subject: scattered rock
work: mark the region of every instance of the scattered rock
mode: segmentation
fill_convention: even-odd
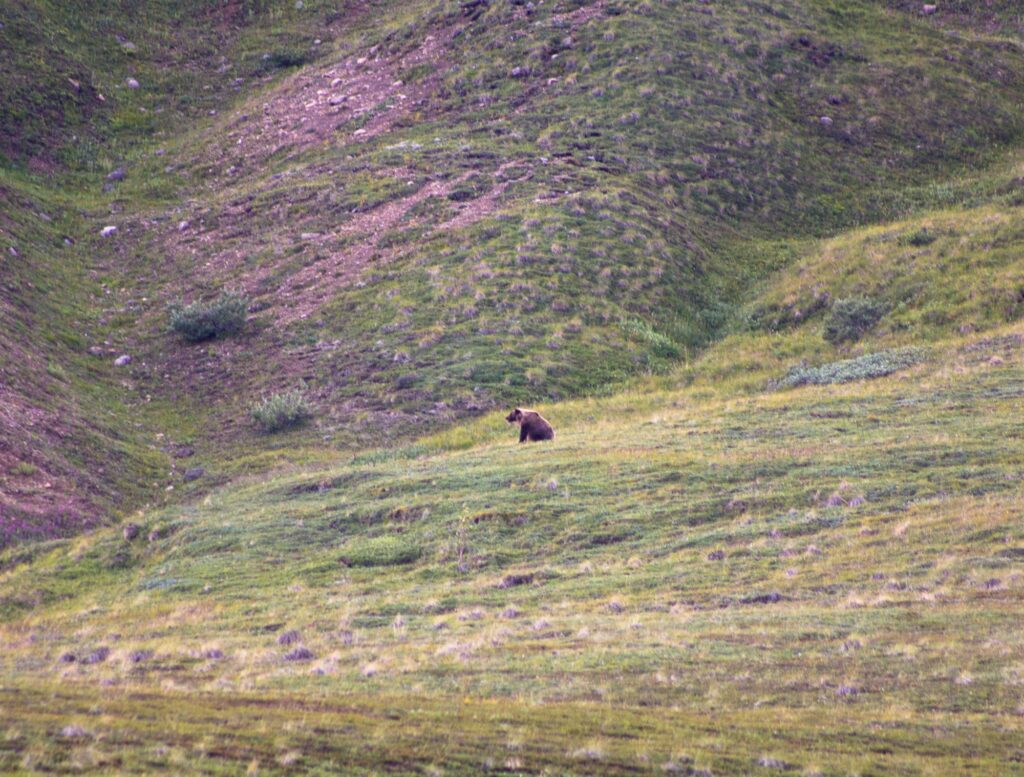
[[[530,68],[526,66],[516,66],[510,73],[511,77],[516,78],[527,78],[530,74]]]
[[[347,96],[343,95],[336,95],[331,97],[330,97],[328,101],[330,105],[335,106],[340,105],[347,101]]]
[[[498,585],[497,587],[501,589],[506,589],[512,587],[529,584],[533,582],[534,578],[534,573],[527,573],[525,574],[512,574],[506,575]]]
[[[153,657],[153,651],[149,650],[141,650],[139,651],[134,651],[130,654],[129,658],[132,663],[140,663]]]
[[[177,447],[173,450],[172,455],[175,458],[187,458],[192,457],[195,453],[194,448],[186,445]]]
[[[839,686],[836,691],[836,695],[840,697],[852,697],[859,694],[859,690],[855,687],[851,685],[844,685]]]
[[[74,663],[77,659],[74,653],[66,652],[61,654],[58,660],[62,663]]]
[[[210,660],[216,660],[224,658],[225,655],[222,650],[216,648],[212,648],[207,650],[203,652],[203,657]]]
[[[518,617],[521,613],[515,606],[510,606],[501,612],[501,617],[507,619],[514,619]]]
[[[127,523],[123,529],[123,536],[126,541],[132,541],[139,535],[140,527],[134,523]]]
[[[301,638],[300,633],[296,630],[289,630],[279,635],[276,642],[280,645],[290,645],[299,642]]]
[[[61,735],[65,738],[83,738],[91,736],[88,731],[81,726],[77,725],[70,725],[62,728]]]
[[[934,15],[937,11],[937,4],[923,4],[920,12],[924,15]]]
[[[746,603],[760,604],[777,603],[783,599],[782,595],[776,592],[767,593],[745,597],[743,601]]]
[[[1004,359],[997,355],[993,355],[988,361],[989,365],[998,366],[1004,364]]]
[[[140,84],[139,81],[132,77],[128,77],[125,82],[128,88],[134,90],[140,88]]]
[[[292,662],[313,660],[316,656],[309,649],[303,646],[299,646],[283,656],[284,660]]]
[[[766,756],[759,759],[758,761],[758,765],[765,768],[779,769],[786,770],[791,768],[789,764],[784,761]]]
[[[190,482],[200,479],[205,473],[205,469],[201,467],[193,467],[187,469],[184,474],[183,477],[184,482]]]
[[[719,561],[724,560],[725,556],[725,552],[719,549],[711,552],[707,554],[707,560],[712,561]]]
[[[114,365],[119,367],[127,365],[131,363],[132,359],[130,355],[126,354],[122,354],[115,359]]]
[[[118,231],[118,227],[113,225],[109,225],[104,227],[103,227],[99,233],[101,237],[108,237],[114,234]]]
[[[109,181],[120,181],[124,179],[126,175],[126,171],[122,168],[117,168],[108,174],[105,178]]]
[[[182,220],[177,226],[178,231],[181,232],[185,231],[190,227],[190,222],[186,220]]]
[[[10,245],[9,250],[10,255],[16,258],[19,256],[19,252],[15,246],[11,246]]]
[[[828,116],[821,116],[819,120],[822,126],[827,127],[831,127],[834,123],[833,119]]]
[[[109,648],[101,647],[95,650],[82,659],[81,663],[86,664],[93,664],[100,663],[106,660],[110,652]]]
[[[626,608],[622,603],[616,600],[614,600],[608,603],[607,608],[611,612],[617,614],[624,612]]]

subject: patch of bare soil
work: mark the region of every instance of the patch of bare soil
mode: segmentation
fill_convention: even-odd
[[[397,122],[415,110],[422,110],[439,86],[446,66],[445,49],[458,28],[453,27],[425,37],[422,45],[406,54],[395,57],[384,56],[374,47],[363,53],[355,53],[328,65],[307,67],[289,78],[274,91],[256,112],[238,114],[226,127],[219,127],[197,162],[209,165],[226,176],[258,168],[261,162],[281,153],[292,153],[322,144],[341,145],[352,142],[361,142],[391,130]],[[402,74],[415,70],[428,70],[427,74],[408,83],[402,81]]]

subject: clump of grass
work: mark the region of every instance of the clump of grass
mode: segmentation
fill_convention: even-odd
[[[297,390],[276,394],[264,398],[252,404],[250,408],[250,414],[255,423],[266,433],[272,433],[300,426],[307,422],[312,416],[312,407],[303,394]]]
[[[775,385],[779,388],[792,388],[810,384],[815,385],[834,384],[881,377],[909,367],[921,362],[927,357],[927,351],[916,346],[896,349],[890,349],[855,358],[830,363],[816,367],[797,366],[793,368]]]
[[[833,304],[831,316],[827,322],[824,333],[825,340],[834,345],[858,340],[880,321],[889,310],[883,302],[865,297],[839,299]]]
[[[235,334],[244,328],[248,304],[248,300],[238,293],[229,291],[221,294],[215,301],[208,303],[197,301],[187,305],[177,303],[170,305],[170,324],[173,331],[180,333],[188,342],[199,342]]]

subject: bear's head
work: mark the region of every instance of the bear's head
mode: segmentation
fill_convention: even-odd
[[[519,408],[515,408],[506,418],[507,423],[512,423],[521,422],[523,415],[522,410]]]

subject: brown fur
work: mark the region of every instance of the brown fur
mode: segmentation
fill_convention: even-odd
[[[554,431],[550,423],[537,412],[533,410],[521,408],[515,408],[506,418],[507,422],[520,424],[520,437],[519,442],[553,440],[555,435]]]

